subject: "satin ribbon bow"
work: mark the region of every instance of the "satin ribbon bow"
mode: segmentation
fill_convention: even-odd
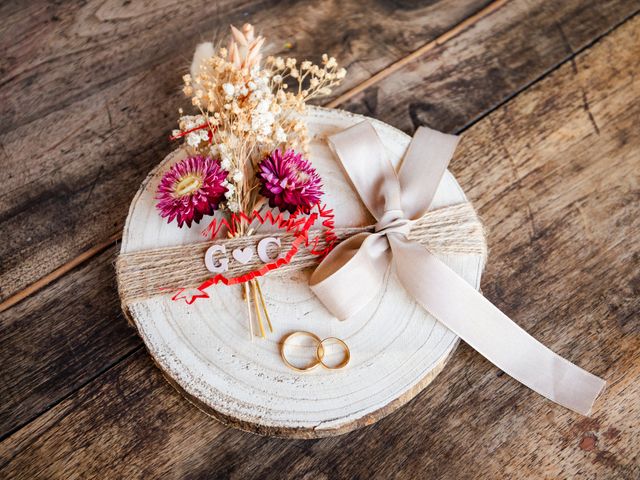
[[[372,125],[365,121],[330,137],[329,142],[364,204],[377,221],[375,231],[357,234],[342,242],[324,259],[311,276],[310,285],[315,294],[333,315],[342,320],[354,315],[379,293],[388,267],[393,262],[396,275],[405,289],[429,313],[504,372],[540,394],[583,415],[589,415],[593,403],[605,385],[605,381],[582,369],[551,351],[524,331],[426,248],[406,238],[411,226],[428,210],[458,142],[459,138],[422,127],[416,132],[397,174],[386,155],[386,151]]]

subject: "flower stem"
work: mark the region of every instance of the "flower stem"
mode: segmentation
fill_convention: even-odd
[[[262,306],[269,328],[269,329],[272,333],[274,331],[272,325],[268,311],[262,291],[258,280],[255,280],[255,282],[259,295]]]
[[[250,300],[247,283],[246,282],[243,284],[244,288],[244,298],[246,302],[247,306],[248,318],[250,334],[250,338],[253,343],[254,332],[253,329],[252,315],[251,310]]]
[[[258,303],[258,297],[256,285],[256,280],[251,281],[252,287],[254,303],[254,307],[256,312],[258,323],[260,330],[262,338],[265,338],[266,336],[262,320],[262,316],[260,312],[260,307]]]

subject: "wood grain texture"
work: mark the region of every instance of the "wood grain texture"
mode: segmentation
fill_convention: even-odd
[[[18,187],[24,198],[0,196],[4,210],[2,236],[11,234],[12,242],[4,242],[0,248],[2,263],[0,278],[1,297],[23,284],[64,261],[78,252],[108,250],[107,239],[120,232],[133,193],[147,173],[172,146],[167,142],[158,147],[159,132],[168,131],[181,99],[176,87],[179,82],[180,69],[188,64],[188,59],[176,58],[163,59],[163,64],[147,74],[134,73],[132,79],[122,78],[87,97],[49,114],[38,123],[38,133],[28,137],[34,130],[28,127],[9,132],[8,137],[15,140],[14,148],[2,147],[10,174],[15,167],[25,174],[25,185],[5,181],[0,188]],[[53,323],[61,330],[68,328],[79,370],[64,382],[66,356],[70,354],[67,342],[44,342],[34,339],[31,346],[23,346],[29,339],[24,335],[12,335],[8,329],[2,337],[4,352],[29,350],[30,354],[13,360],[11,365],[20,365],[17,372],[0,385],[0,396],[14,399],[2,405],[4,418],[8,420],[0,434],[4,435],[58,402],[60,398],[111,365],[118,349],[110,350],[109,343],[127,342],[130,332],[123,328],[120,336],[110,337],[100,346],[106,351],[94,352],[93,335],[72,335],[77,331],[91,331],[102,319],[102,313],[96,319],[82,309],[69,307],[42,315],[53,297],[61,304],[78,305],[77,297],[89,304],[97,291],[90,285],[106,282],[91,268],[82,268],[82,280],[72,275],[74,281],[60,280],[25,308],[14,308],[2,314],[4,325],[18,324],[21,316],[30,316],[46,330]],[[53,377],[57,387],[35,400],[26,399],[40,385],[50,385]],[[429,25],[420,29],[427,32],[440,21],[441,15],[432,11],[438,4],[427,5]],[[71,124],[70,134],[61,139],[50,125]],[[104,316],[124,325],[118,308],[113,308],[112,313]],[[38,359],[44,356],[59,359],[42,369]],[[31,12],[13,8],[23,21],[30,21]],[[414,7],[400,4],[395,8],[404,10],[403,23]],[[367,48],[361,45],[354,54],[358,59]],[[366,32],[361,41],[377,41]],[[42,172],[41,158],[47,161],[46,174]],[[149,108],[154,101],[160,101],[160,109]],[[317,46],[308,44],[306,48],[317,54]],[[361,25],[356,14],[352,30]],[[305,54],[301,47],[296,47],[295,54]],[[63,263],[64,270],[69,271],[73,265]],[[20,404],[20,414],[10,413]],[[11,28],[11,23],[4,23],[1,28]],[[37,199],[33,197],[37,191],[43,192]],[[415,41],[406,48],[413,48],[419,41]],[[384,13],[393,7],[381,7]],[[133,147],[123,150],[125,143]],[[29,197],[33,202],[22,202]],[[266,33],[268,21],[263,24]]]
[[[427,390],[402,409],[368,428],[340,437],[306,442],[261,438],[221,427],[182,400],[163,380],[145,352],[138,352],[0,444],[6,478],[69,478],[74,476],[196,478],[365,478],[637,478],[640,474],[637,444],[639,407],[640,345],[640,310],[639,247],[640,135],[637,128],[640,71],[635,52],[640,41],[640,20],[637,16],[472,127],[465,134],[452,168],[489,228],[491,253],[482,288],[489,298],[535,336],[562,355],[608,380],[609,385],[590,420],[577,416],[549,402],[510,379],[463,345],[445,370]]]
[[[548,2],[544,1],[512,0],[498,12],[479,21],[462,35],[431,52],[425,61],[413,62],[397,73],[384,79],[343,104],[341,108],[380,119],[410,133],[421,125],[428,125],[443,131],[452,133],[459,132],[512,95],[524,89],[533,81],[540,78],[615,26],[640,10],[640,3],[636,0],[587,2],[583,1]]]
[[[227,424],[247,431],[292,438],[314,438],[340,434],[371,424],[409,401],[440,373],[457,345],[459,339],[409,297],[394,272],[387,276],[380,292],[368,305],[347,321],[340,322],[327,311],[308,286],[312,269],[293,271],[283,275],[276,272],[260,279],[275,330],[264,339],[254,339],[248,325],[240,287],[217,285],[208,290],[209,297],[189,305],[171,300],[172,294],[158,295],[128,299],[123,295],[130,281],[118,268],[119,291],[127,317],[132,320],[155,362],[176,388],[204,410]],[[310,135],[310,157],[324,184],[323,201],[334,211],[336,227],[370,226],[372,219],[327,144],[327,137],[363,121],[363,117],[338,110],[308,108],[305,117]],[[188,154],[182,150],[176,150],[151,172],[133,200],[123,234],[121,254],[202,242],[202,225],[179,229],[173,224],[168,224],[157,213],[155,196],[160,180],[169,167]],[[310,331],[322,338],[335,337],[344,340],[352,353],[348,368],[338,371],[317,370],[304,375],[293,371],[282,363],[279,349],[283,336],[302,329]],[[480,284],[485,255],[434,251],[441,260],[477,290]],[[376,130],[391,163],[398,169],[411,138],[388,125],[369,119]],[[446,172],[430,206],[433,210],[466,203],[464,193],[451,175]],[[316,349],[312,346],[301,353],[302,364],[306,364]],[[329,363],[340,363],[342,351],[327,354]],[[472,211],[472,219],[478,231],[482,232],[482,225]],[[480,244],[485,247],[481,233]]]
[[[0,363],[2,367],[0,426],[1,437],[33,418],[34,414],[45,410],[112,365],[141,344],[139,338],[118,312],[120,307],[113,270],[116,248],[112,248],[80,268],[0,316]]]
[[[325,51],[337,55],[350,70],[350,76],[340,89],[346,90],[392,62],[407,55],[491,2],[487,0],[420,0],[409,2],[382,1],[344,2],[339,7],[330,0],[273,2],[250,0],[234,1],[230,0],[179,2],[168,0],[157,0],[153,2],[92,1],[75,4],[49,4],[35,0],[28,5],[4,4],[2,32],[7,49],[2,68],[2,84],[8,100],[0,106],[1,131],[12,130],[57,110],[63,109],[80,99],[89,97],[111,85],[171,59],[179,59],[188,67],[196,42],[211,38],[226,43],[229,24],[241,25],[249,19],[262,32],[268,33],[267,53],[286,51],[297,56],[319,57]],[[366,29],[360,22],[365,13],[367,21]]]
[[[54,4],[36,1],[24,6],[9,2],[0,7],[0,39],[6,53],[0,61],[0,159],[15,180],[0,184],[0,236],[11,234],[14,241],[1,243],[0,299],[4,299],[122,230],[131,194],[154,166],[174,148],[166,138],[176,122],[178,107],[186,105],[180,91],[181,77],[188,69],[196,43],[213,35],[226,40],[229,23],[241,24],[249,19],[268,35],[269,51],[316,59],[326,51],[338,57],[350,70],[342,88],[351,87],[452,27],[487,4],[486,0],[394,2],[375,0],[336,3],[332,0],[283,1],[235,0],[181,2],[162,0],[151,2],[96,1]],[[48,241],[53,234],[59,240],[54,244]]]
[[[53,197],[47,192],[40,199],[46,203],[30,209],[22,206],[11,209],[16,202],[3,195],[2,208],[12,211],[2,218],[10,223],[0,229],[13,240],[3,243],[1,284],[5,293],[11,278],[20,278],[12,268],[27,269],[36,268],[35,277],[50,267],[49,262],[59,264],[59,251],[85,251],[86,245],[117,232],[124,220],[128,204],[141,179],[171,147],[168,143],[157,150],[158,132],[168,129],[180,100],[175,87],[179,81],[179,70],[189,62],[185,59],[174,61],[174,68],[156,68],[148,78],[154,82],[134,89],[136,81],[118,80],[125,86],[119,90],[107,90],[118,107],[103,110],[92,122],[85,117],[88,132],[101,132],[93,143],[83,145],[89,135],[67,136],[61,143],[49,125],[95,111],[101,97],[99,92],[79,106],[80,100],[41,121],[38,135],[17,143],[10,155],[25,151],[43,154],[19,157],[18,165],[33,187],[27,194],[29,199],[37,190],[60,193]],[[132,332],[126,329],[115,299],[107,295],[100,285],[115,293],[112,270],[94,260],[79,272],[60,280],[23,305],[2,313],[2,352],[19,352],[9,363],[17,369],[15,375],[3,374],[0,397],[11,399],[2,403],[3,418],[9,420],[5,434],[48,408],[111,365],[120,355],[119,345],[128,345]],[[452,72],[453,77],[461,79],[483,69],[482,56],[474,57],[474,68],[463,68],[464,52],[477,44],[487,45],[485,56],[500,65],[500,58],[510,56],[512,43],[531,47],[537,54],[518,70],[503,71],[505,75],[518,74],[525,84],[534,80],[539,73],[550,69],[568,53],[538,38],[551,30],[540,29],[540,23],[525,21],[527,15],[512,15],[514,2],[492,15],[491,21],[500,23],[503,34],[501,42],[492,42],[492,36],[477,36],[492,29],[474,27],[459,37],[455,44],[457,54],[461,55],[460,69]],[[583,2],[563,2],[548,14],[562,22],[564,35],[578,46],[589,42],[590,36],[604,32],[636,5],[629,1],[617,4],[603,3],[597,8]],[[495,95],[497,89],[489,82],[480,82],[478,86],[451,81],[441,85],[436,97],[446,103],[461,90],[475,93],[474,101],[465,104],[470,113],[461,116],[456,129],[468,124],[478,112],[476,100]],[[68,333],[62,337],[45,337],[13,334],[23,318],[31,318],[45,333],[55,329]],[[416,98],[425,98],[430,81],[416,82],[411,75],[416,70],[412,68],[395,76],[398,84],[420,84],[413,91]],[[102,322],[118,324],[113,337],[103,330],[104,341],[95,346],[95,336],[77,332],[91,331]],[[457,176],[463,175],[465,188],[474,188],[472,180],[478,182],[485,177],[476,171],[466,174],[466,168],[453,166]],[[132,99],[148,104],[148,91],[155,92],[152,98],[162,98],[160,111],[145,112]],[[437,66],[452,44],[433,52],[418,63]],[[427,122],[434,126],[448,122],[448,113],[437,109]],[[42,157],[54,165],[46,175],[38,175]],[[132,132],[124,129],[124,125],[138,125],[142,118],[151,125]],[[487,182],[479,185],[478,192],[485,195],[494,190],[488,177]],[[67,363],[74,358],[75,374],[67,376]],[[551,49],[548,56],[533,48],[538,44]],[[5,3],[2,8],[12,8],[19,14],[19,4]],[[133,142],[135,148],[122,152],[124,142]],[[56,358],[43,369],[40,358]],[[106,305],[110,309],[86,309],[94,301],[96,306]],[[26,138],[33,131],[25,127],[20,134]],[[76,132],[84,128],[80,121],[73,124]],[[29,21],[30,11],[20,14],[24,21]],[[408,126],[400,116],[391,121]],[[504,98],[514,93],[506,89],[501,91]],[[57,387],[52,389],[38,388],[41,384]],[[5,182],[2,188],[21,184]],[[503,38],[512,31],[511,43]],[[532,10],[542,4],[527,3]],[[11,22],[5,22],[1,28],[11,28]],[[112,248],[106,254],[110,259],[114,256]],[[61,307],[51,310],[52,301]],[[517,208],[526,208],[526,204],[518,203]],[[129,348],[140,347],[138,341]],[[39,252],[43,244],[48,248]],[[164,110],[167,103],[174,105]],[[484,109],[491,103],[482,103]]]
[[[114,80],[102,83],[0,137],[0,152],[9,172],[20,170],[20,181],[0,184],[0,234],[11,233],[13,241],[0,245],[3,268],[0,274],[0,298],[5,299],[121,231],[132,194],[148,172],[173,148],[162,132],[168,133],[174,124],[176,108],[184,103],[178,90],[181,72],[186,69],[193,47],[203,34],[192,30],[190,40],[168,35],[160,18],[162,10],[134,14],[118,13],[118,4],[106,3],[102,15],[114,8],[113,19],[97,22],[96,33],[105,30],[103,42],[111,53],[107,60],[99,56],[101,72],[106,62],[112,71],[126,70]],[[404,99],[377,112],[375,88],[363,94],[364,109],[350,104],[347,108],[360,113],[369,111],[408,132],[411,115],[443,130],[466,126],[475,116],[503,100],[571,55],[563,39],[563,34],[577,48],[597,37],[638,9],[637,2],[628,0],[552,2],[524,2],[515,0],[491,14],[483,28],[472,27],[455,39],[455,57],[449,55],[445,64],[440,51],[431,52],[424,61],[409,65],[401,75],[410,74],[417,64],[428,64],[427,70],[447,73],[446,81],[437,75],[407,78],[409,96],[418,90],[416,86],[439,86],[416,97],[439,104],[458,105],[456,112],[439,110],[428,118],[414,97]],[[305,11],[306,3],[292,5],[286,2],[251,13],[252,21],[259,22],[276,46],[288,38],[294,40],[293,55],[317,55],[321,49],[333,51],[349,66],[347,88],[451,27],[480,5],[454,2],[417,4],[374,2],[370,5],[339,3],[344,10],[336,21],[333,3],[318,10],[301,32],[292,20]],[[82,8],[83,16],[68,12],[75,29],[86,30],[83,23],[93,24],[96,5],[91,3]],[[124,36],[137,54],[122,58],[126,52],[111,52],[113,35]],[[92,70],[74,69],[74,74],[64,82],[75,82],[78,77],[90,86],[95,80]],[[145,35],[116,33],[134,28],[155,32],[148,40],[150,48],[139,46]],[[74,64],[92,66],[92,55],[97,47],[73,57]],[[52,79],[48,98],[54,103],[62,95]],[[47,26],[53,35],[71,36],[63,26]],[[0,88],[7,99],[17,98],[9,92],[10,82]],[[402,119],[388,116],[398,110],[409,117]],[[170,45],[174,53],[156,57],[155,52],[164,52]],[[56,56],[39,62],[47,69]],[[39,16],[24,14],[20,17],[36,22]],[[129,64],[136,65],[145,57],[144,65],[127,71]],[[493,42],[487,34],[500,34],[500,42]],[[385,98],[398,98],[397,86]],[[30,98],[22,81],[21,98]],[[231,18],[221,14],[217,26]],[[343,36],[327,35],[327,30],[341,32]],[[162,32],[154,30],[157,21],[164,27]],[[59,241],[52,245],[49,239],[54,233]],[[52,129],[50,125],[65,125],[64,130]],[[514,62],[513,45],[520,46]],[[32,81],[48,75],[34,73]],[[489,28],[492,23],[500,25],[496,32]],[[33,47],[29,50],[35,55],[41,50]],[[485,72],[501,81],[491,80]],[[185,45],[186,53],[177,47]]]

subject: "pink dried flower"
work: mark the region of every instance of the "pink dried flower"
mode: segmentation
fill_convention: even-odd
[[[263,185],[259,193],[268,198],[270,207],[276,207],[283,211],[295,212],[299,207],[305,212],[318,202],[323,193],[320,177],[310,163],[302,158],[302,154],[297,154],[292,150],[284,151],[276,150],[259,163],[259,170],[257,175]]]
[[[223,185],[228,173],[222,169],[217,161],[207,157],[193,156],[187,158],[172,166],[170,170],[163,176],[157,191],[156,200],[158,200],[157,207],[162,217],[166,217],[169,223],[176,219],[180,228],[185,222],[189,228],[193,222],[198,223],[206,215],[212,215],[228,188]]]

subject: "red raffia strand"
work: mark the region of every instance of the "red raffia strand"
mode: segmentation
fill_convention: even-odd
[[[225,218],[219,220],[214,218],[207,227],[203,230],[202,235],[208,237],[212,240],[218,236],[223,227],[226,227],[230,236],[235,236],[237,232],[237,227],[243,220],[249,225],[255,221],[262,225],[268,222],[279,229],[296,233],[296,229],[305,222],[305,213],[300,208],[286,219],[281,211],[275,218],[271,209],[263,215],[256,209],[250,216],[244,213],[233,214],[230,222]],[[322,257],[329,253],[334,246],[337,240],[334,230],[335,227],[333,210],[329,209],[324,205],[319,203],[313,206],[310,211],[317,210],[316,217],[322,219],[323,232],[312,239],[306,238],[305,245],[312,254]],[[326,246],[321,249],[317,248],[323,236]]]
[[[255,209],[250,216],[242,212],[232,214],[230,221],[225,218],[219,220],[214,218],[209,225],[202,231],[203,235],[215,239],[223,227],[227,228],[229,236],[234,237],[237,233],[237,227],[244,221],[249,225],[255,221],[262,225],[268,222],[280,229],[292,234],[296,237],[286,255],[266,264],[262,268],[249,272],[237,277],[228,278],[221,273],[208,279],[195,289],[181,289],[172,297],[173,301],[184,299],[188,305],[192,304],[197,298],[210,298],[204,290],[215,284],[221,283],[228,286],[244,283],[265,275],[270,272],[290,262],[302,244],[313,254],[323,258],[336,245],[337,239],[334,230],[334,219],[333,210],[328,209],[325,205],[319,203],[313,206],[310,212],[303,212],[300,208],[286,219],[281,211],[275,217],[271,209],[264,214]],[[309,240],[309,231],[319,218],[322,218],[323,233]],[[323,236],[326,244],[322,249],[318,248]],[[198,293],[186,293],[194,290]]]
[[[169,139],[172,141],[179,139],[193,132],[201,130],[207,128],[209,129],[208,134],[208,139],[209,143],[212,143],[213,137],[213,133],[217,127],[210,128],[208,123],[204,124],[186,131],[180,133],[174,136],[169,136]]]
[[[306,246],[309,250],[311,254],[317,255],[322,258],[328,254],[333,248],[337,242],[337,237],[334,230],[335,227],[333,209],[328,209],[326,205],[318,203],[317,206],[319,218],[322,218],[322,225],[324,228],[322,235],[318,235],[310,242],[307,237]],[[324,248],[318,251],[318,245],[321,240],[321,236],[323,236],[326,244]]]
[[[209,295],[204,291],[211,286],[220,283],[229,286],[243,283],[264,275],[290,262],[293,257],[298,251],[301,244],[307,240],[307,233],[318,217],[318,213],[312,213],[297,234],[289,250],[286,255],[266,264],[260,269],[249,272],[238,277],[228,278],[222,274],[218,274],[202,283],[197,289],[198,293],[193,294],[185,293],[188,289],[180,289],[172,298],[173,301],[184,299],[190,306],[197,298],[209,298]]]

